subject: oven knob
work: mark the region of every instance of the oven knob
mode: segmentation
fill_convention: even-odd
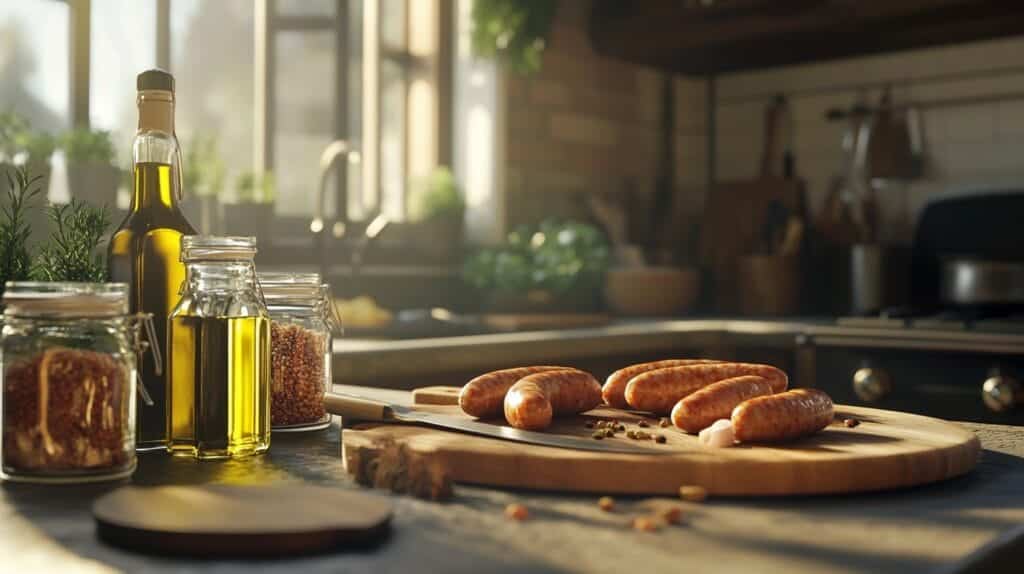
[[[887,372],[882,369],[870,367],[862,367],[855,372],[853,378],[853,388],[858,397],[867,402],[876,402],[880,400],[890,393],[892,389],[891,379]]]
[[[982,395],[985,405],[991,410],[997,412],[1004,412],[1012,409],[1024,399],[1021,385],[1016,379],[1003,375],[995,374],[984,381],[982,388]]]

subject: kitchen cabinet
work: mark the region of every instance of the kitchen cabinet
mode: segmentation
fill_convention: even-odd
[[[1007,0],[646,0],[642,2],[623,2],[619,0],[595,0],[592,4],[590,35],[597,53],[683,74],[709,74],[792,64],[994,38],[1024,32],[1024,3]]]

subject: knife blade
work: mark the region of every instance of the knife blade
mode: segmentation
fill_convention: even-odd
[[[363,421],[415,423],[510,441],[560,448],[617,453],[640,454],[670,454],[673,450],[653,447],[631,442],[603,441],[586,438],[517,429],[506,425],[501,425],[421,410],[345,393],[329,392],[324,395],[324,404],[327,411],[346,418]]]

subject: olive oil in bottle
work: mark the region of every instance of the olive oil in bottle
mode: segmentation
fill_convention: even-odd
[[[181,167],[179,146],[174,131],[174,80],[170,74],[161,70],[147,70],[137,77],[139,121],[138,129],[133,145],[133,192],[129,214],[112,236],[108,248],[108,263],[111,280],[128,284],[131,312],[151,312],[161,355],[166,356],[168,347],[166,337],[167,319],[178,300],[182,283],[185,278],[185,268],[180,258],[181,237],[196,233],[176,204],[180,196]],[[152,357],[144,357],[139,366],[141,377],[154,402],[152,406],[141,405],[137,413],[136,439],[140,451],[166,448],[166,374],[157,373]]]
[[[185,236],[182,240],[182,259],[186,265],[186,279],[182,297],[169,318],[168,335],[169,345],[167,447],[172,454],[193,456],[200,459],[213,459],[243,457],[267,451],[270,443],[270,346],[269,319],[257,281],[253,261],[256,251],[254,237]]]

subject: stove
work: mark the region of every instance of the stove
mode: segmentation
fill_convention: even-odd
[[[1019,311],[987,311],[950,309],[915,312],[893,309],[874,316],[843,317],[828,325],[810,331],[798,341],[796,359],[797,375],[831,394],[837,402],[906,411],[946,419],[1001,424],[1024,425],[1024,317]]]

